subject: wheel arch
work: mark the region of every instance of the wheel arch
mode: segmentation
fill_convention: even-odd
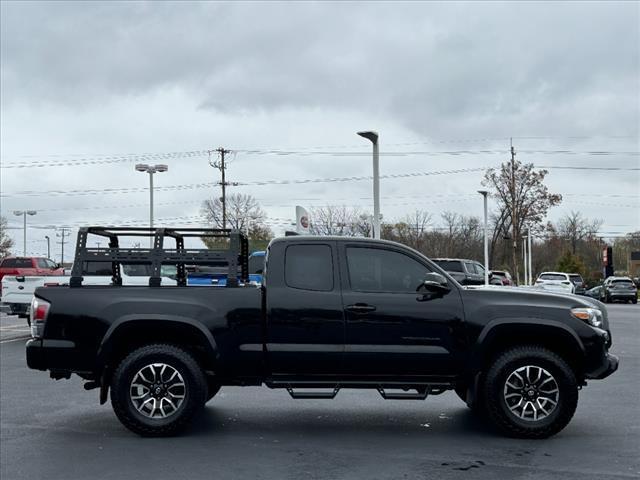
[[[97,365],[99,372],[104,373],[105,369],[115,367],[114,363],[118,362],[127,353],[140,346],[151,343],[167,343],[185,346],[193,350],[197,360],[207,369],[212,369],[218,357],[218,347],[212,334],[200,323],[190,318],[172,315],[144,315],[136,314],[121,317],[109,327],[100,344],[97,354]]]
[[[575,332],[562,323],[552,320],[534,319],[505,319],[488,323],[477,339],[472,358],[470,374],[474,375],[482,371],[490,361],[494,357],[501,352],[520,345],[536,345],[547,348],[565,359],[575,372],[577,377],[581,377],[585,358],[585,349],[582,342]]]

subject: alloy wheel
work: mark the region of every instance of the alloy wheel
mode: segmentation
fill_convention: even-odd
[[[526,365],[515,370],[508,376],[504,385],[503,396],[506,404],[511,413],[521,420],[530,421],[539,421],[549,416],[557,407],[560,395],[558,383],[550,372],[541,367],[532,365]]]
[[[154,363],[145,366],[139,370],[133,378],[130,387],[130,395],[131,401],[138,412],[148,418],[166,418],[176,413],[184,401],[186,394],[186,385],[180,372],[170,365],[163,363]]]

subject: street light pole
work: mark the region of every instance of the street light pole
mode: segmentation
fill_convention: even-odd
[[[23,216],[23,257],[27,255],[26,239],[27,235],[27,223],[26,221],[27,215],[31,216],[36,215],[37,212],[32,210],[27,210],[23,211],[13,211],[14,215],[19,216]]]
[[[154,217],[153,212],[153,206],[154,202],[153,195],[153,174],[156,172],[150,171],[149,170],[150,190],[150,228],[153,229],[153,221]]]
[[[526,236],[522,236],[523,242],[522,241],[523,251],[524,275],[524,284],[526,287],[529,283],[529,277],[527,268],[528,268],[527,246],[528,245],[527,238],[528,240],[528,235]]]
[[[149,174],[150,184],[150,220],[149,224],[151,229],[153,229],[154,217],[154,191],[153,176],[155,173],[159,173],[168,171],[168,166],[164,164],[151,165],[143,164],[136,164],[135,170],[141,172],[145,172]],[[150,240],[151,247],[153,247],[153,237],[151,237]]]
[[[477,192],[483,196],[484,210],[484,272],[485,280],[484,278],[485,285],[489,285],[489,275],[488,242],[488,191],[481,190]]]
[[[378,140],[379,136],[377,132],[373,131],[362,131],[357,133],[358,135],[371,141],[373,145],[373,186],[374,208],[373,220],[374,238],[380,239],[380,208],[379,175],[379,149]]]
[[[532,261],[532,235],[530,229],[528,229],[528,267],[529,281],[529,285],[533,285]]]
[[[50,253],[50,238],[49,236],[45,236],[45,238],[47,242],[47,258],[49,259],[51,258]]]

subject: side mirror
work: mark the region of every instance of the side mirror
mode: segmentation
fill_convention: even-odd
[[[438,273],[433,272],[426,274],[422,284],[420,284],[417,290],[424,289],[430,292],[443,294],[448,293],[451,289],[449,286],[445,277]]]

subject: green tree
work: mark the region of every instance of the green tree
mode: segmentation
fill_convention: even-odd
[[[584,276],[587,274],[585,266],[582,260],[579,256],[572,254],[570,250],[566,250],[563,255],[559,259],[556,267],[559,272],[570,273],[578,273]]]
[[[0,217],[0,259],[4,258],[10,254],[10,249],[13,247],[14,243],[12,238],[8,236],[7,231],[7,219],[4,217]]]

